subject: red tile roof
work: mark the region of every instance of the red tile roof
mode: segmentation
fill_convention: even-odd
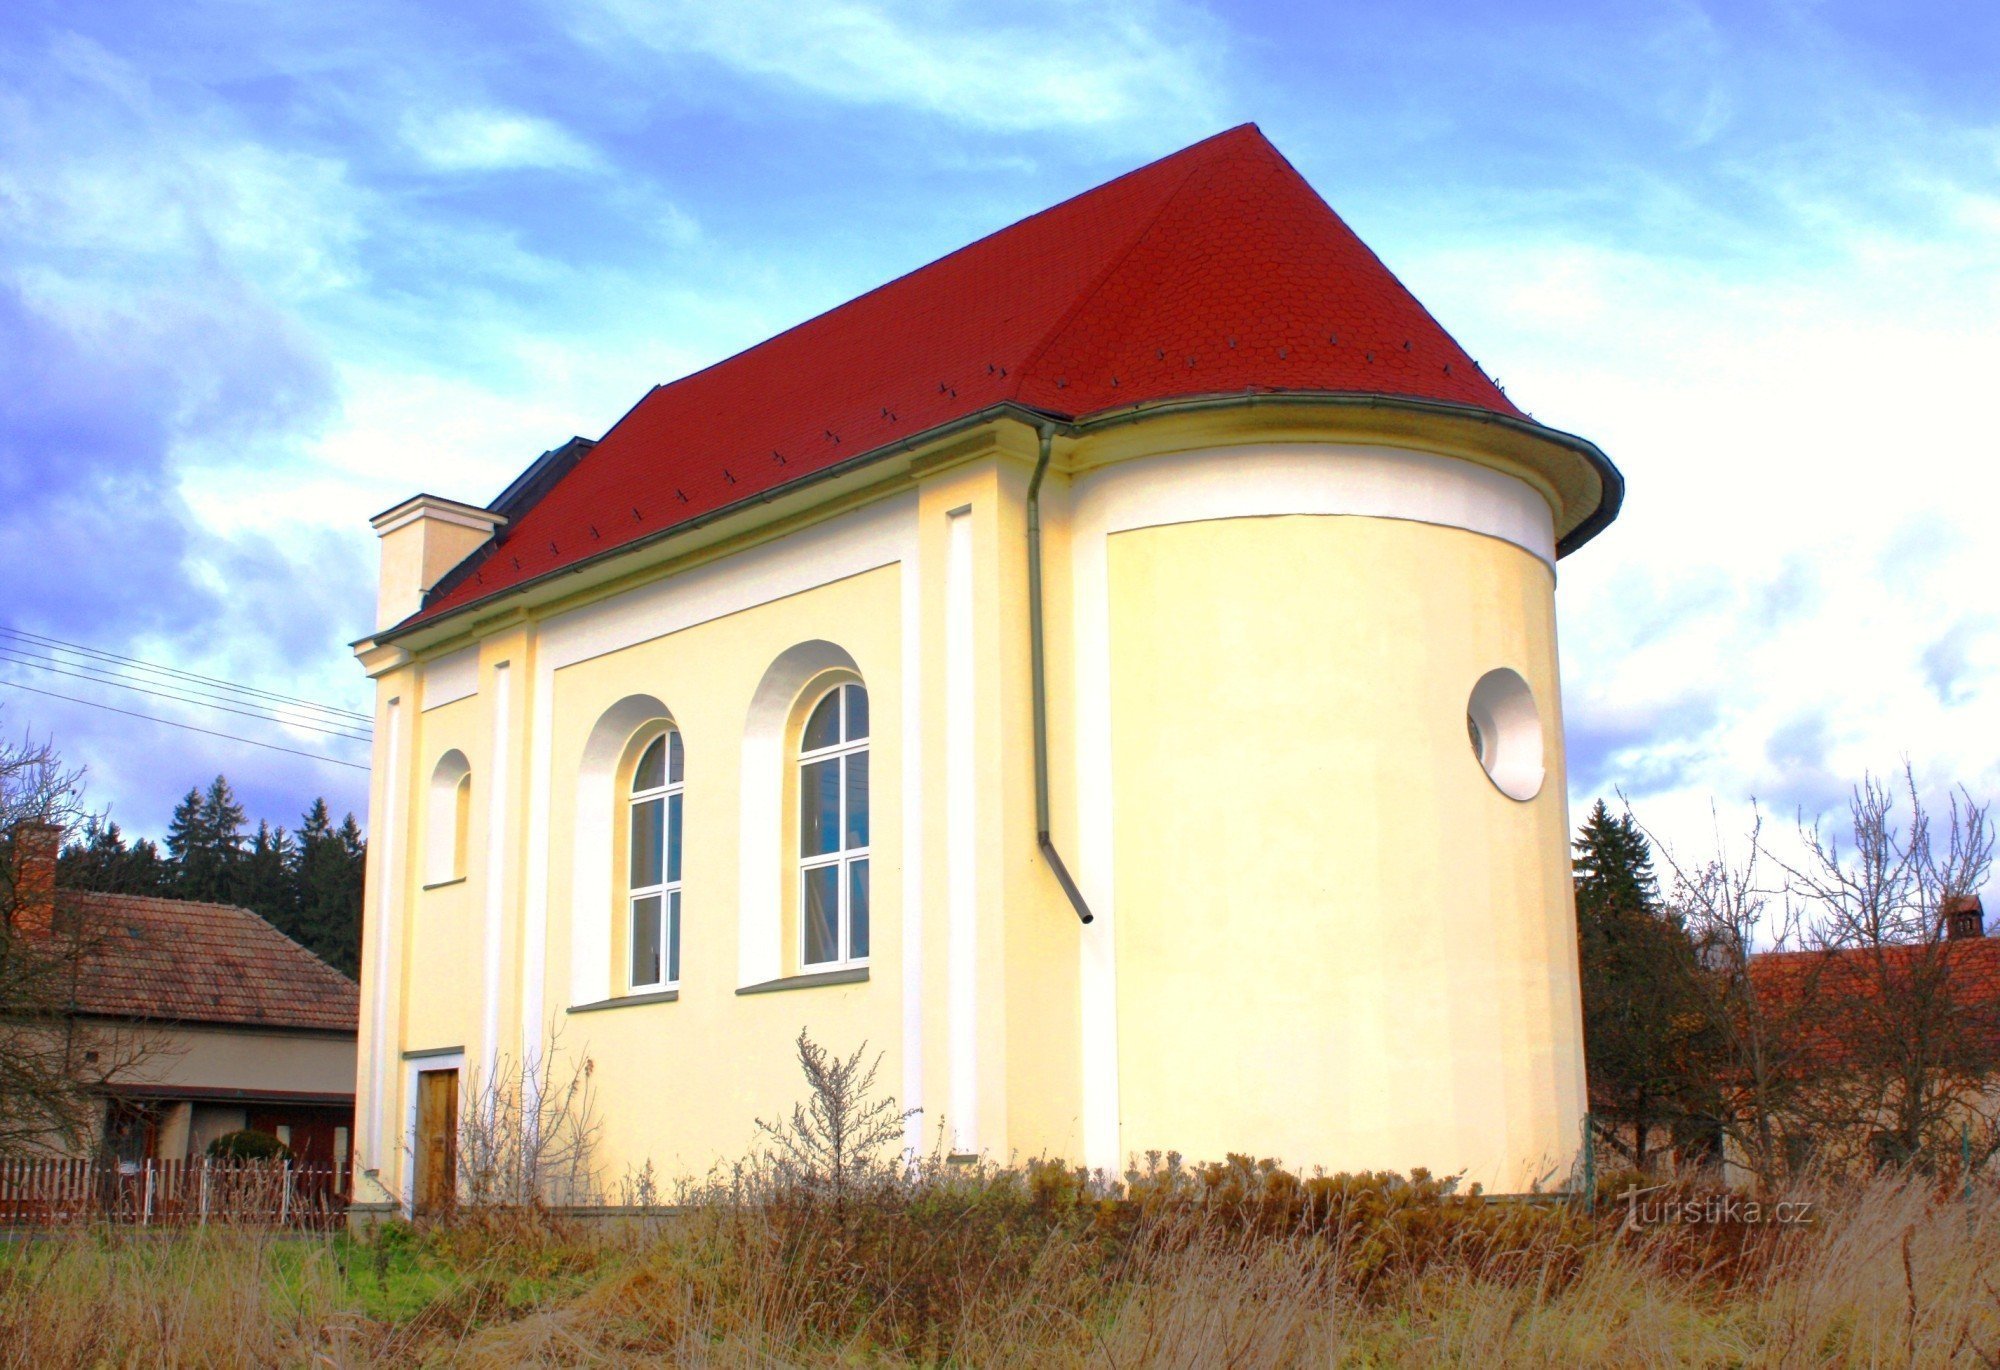
[[[1856,1041],[1881,1046],[1882,1025],[1870,1011],[1887,990],[1892,1013],[1924,1001],[1951,1006],[1955,1029],[2000,1050],[2000,938],[1982,936],[1932,944],[1765,953],[1750,958],[1750,979],[1781,1033],[1790,1035],[1789,1046],[1811,1064],[1836,1066],[1853,1061]]]
[[[251,911],[231,905],[61,889],[57,917],[70,927],[80,925],[87,949],[77,976],[73,1006],[82,1013],[175,1022],[355,1032],[358,1024],[358,985]]]
[[[412,621],[430,618],[1007,401],[1068,421],[1146,401],[1243,392],[1323,392],[1402,396],[1525,418],[1252,124],[1218,135],[1026,219],[720,363],[652,391],[460,572],[444,580]]]

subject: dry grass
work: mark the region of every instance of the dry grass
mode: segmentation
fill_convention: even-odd
[[[619,1230],[581,1228],[534,1215],[486,1216],[421,1231],[396,1226],[367,1241],[213,1231],[170,1235],[71,1232],[0,1247],[0,1365],[829,1365],[1132,1366],[1437,1365],[1997,1365],[2000,1354],[2000,1196],[1982,1191],[1968,1201],[1890,1180],[1818,1185],[1813,1224],[1791,1228],[1731,1223],[1624,1231],[1619,1204],[1586,1216],[1556,1205],[1506,1204],[1375,1176],[1306,1182],[1240,1161],[1206,1169],[1155,1168],[1115,1202],[1061,1167],[922,1175],[835,1205],[800,1192],[715,1193],[689,1213]]]

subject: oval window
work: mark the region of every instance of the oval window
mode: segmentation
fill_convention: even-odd
[[[1521,675],[1508,668],[1498,668],[1483,675],[1473,687],[1467,707],[1466,728],[1473,752],[1497,789],[1517,802],[1531,800],[1539,793],[1545,778],[1543,733],[1539,714],[1532,693]]]

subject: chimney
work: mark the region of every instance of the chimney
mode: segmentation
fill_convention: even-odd
[[[21,935],[48,936],[53,929],[55,902],[55,878],[63,831],[59,825],[32,819],[17,823],[12,830],[13,860],[13,900],[9,915],[13,930]]]
[[[485,544],[507,520],[492,511],[421,493],[371,519],[380,540],[381,561],[378,589],[377,631],[398,623],[421,608],[424,596],[448,572]]]
[[[1984,936],[1982,903],[1978,895],[1959,895],[1946,900],[1943,905],[1942,914],[1947,940],[1979,939]]]

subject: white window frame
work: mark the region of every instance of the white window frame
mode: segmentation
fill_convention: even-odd
[[[685,870],[685,744],[683,740],[683,778],[673,778],[671,736],[679,732],[671,723],[647,739],[636,751],[632,770],[635,782],[640,762],[656,742],[663,744],[666,752],[663,762],[665,784],[640,791],[628,784],[624,808],[625,821],[627,894],[626,905],[626,973],[632,994],[679,988],[679,965],[678,928],[672,916],[674,903],[681,901]],[[637,805],[660,800],[661,881],[643,886],[629,885],[631,865],[632,815]],[[642,983],[632,978],[632,952],[636,944],[636,924],[640,899],[658,896],[658,909],[661,980]],[[672,866],[668,832],[673,796],[682,796],[681,879],[668,879]]]
[[[834,851],[810,856],[797,854],[795,888],[797,962],[802,973],[868,966],[869,956],[852,956],[851,865],[869,859],[871,845],[847,846],[848,789],[844,764],[839,775],[836,831],[839,843]],[[807,767],[818,762],[868,753],[872,737],[873,708],[870,700],[870,735],[811,750],[804,748],[804,728],[828,696],[838,694],[838,730],[843,739],[847,731],[847,687],[867,692],[864,682],[846,679],[817,692],[801,715],[800,745],[796,755],[795,779],[800,800],[793,819],[799,826],[792,841],[795,854],[803,842],[803,799]],[[836,890],[838,955],[834,960],[806,962],[806,882],[809,871],[837,866]],[[874,780],[871,760],[869,784],[869,827],[871,840],[874,824]],[[870,868],[870,945],[873,940],[873,872]]]

